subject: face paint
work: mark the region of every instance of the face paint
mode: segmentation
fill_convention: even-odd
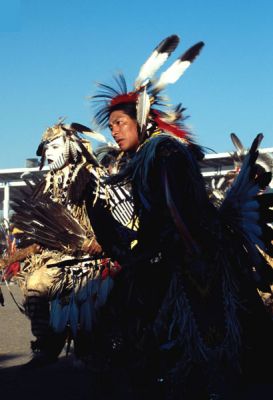
[[[54,139],[45,145],[45,157],[48,163],[51,170],[55,170],[60,169],[64,166],[65,162],[64,155],[65,149],[65,145],[64,138],[62,137],[56,137],[58,138]]]
[[[59,157],[59,156],[64,154],[64,152],[65,146],[63,137],[57,137],[57,138],[51,141],[45,145],[45,156],[49,164],[56,161]]]

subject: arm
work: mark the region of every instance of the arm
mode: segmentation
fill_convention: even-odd
[[[89,218],[97,240],[106,254],[113,259],[121,263],[129,256],[131,243],[136,237],[136,232],[126,227],[117,221],[113,216],[109,208],[99,198],[93,206],[91,199],[87,204],[87,210]]]

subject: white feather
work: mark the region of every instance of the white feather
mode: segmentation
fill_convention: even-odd
[[[174,83],[183,75],[185,71],[192,63],[198,55],[203,47],[205,42],[198,42],[181,55],[167,70],[163,72],[157,82],[155,82],[153,89],[155,93],[160,91],[164,89],[166,85],[171,84],[169,83]]]
[[[143,85],[144,80],[149,80],[153,77],[155,73],[166,61],[170,55],[176,48],[179,42],[179,37],[176,35],[171,35],[166,38],[160,42],[158,46],[154,49],[152,53],[149,57],[141,67],[138,75],[136,79],[134,85],[136,89]]]
[[[107,143],[107,141],[104,135],[100,133],[93,131],[91,132],[87,131],[83,131],[82,133],[90,137],[91,138],[104,143]]]
[[[158,54],[159,53],[155,50],[152,54],[145,63],[144,63],[139,72],[139,74],[135,81],[135,88],[137,88],[142,85],[143,81],[145,81],[147,78],[151,78],[160,67],[165,63],[169,56],[169,54],[168,53],[164,53]]]
[[[169,84],[174,83],[181,77],[186,70],[191,64],[191,62],[189,61],[182,61],[178,59],[165,71],[163,72],[157,82],[155,83],[154,88],[156,90],[162,90],[165,86]]]
[[[148,93],[147,95],[146,86],[142,91],[138,97],[137,106],[137,120],[139,124],[141,131],[142,129],[142,128],[146,126],[147,118],[149,114],[150,108],[150,99]]]
[[[230,133],[231,139],[236,149],[236,151],[239,156],[243,155],[246,151],[243,145],[238,137],[235,133],[231,133],[231,135]]]
[[[221,177],[218,182],[216,187],[218,188],[216,189],[220,189],[221,187],[224,183],[226,179],[225,177]]]

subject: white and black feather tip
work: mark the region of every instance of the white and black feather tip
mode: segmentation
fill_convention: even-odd
[[[161,74],[157,82],[153,86],[153,93],[157,93],[164,89],[168,84],[174,83],[183,75],[186,70],[192,63],[199,54],[205,43],[201,41],[197,43],[191,47],[185,52],[166,70]]]
[[[139,73],[136,79],[134,84],[135,88],[139,88],[147,79],[151,79],[159,68],[165,63],[168,58],[178,45],[180,40],[177,35],[171,35],[160,42],[160,44],[154,49],[152,53],[140,69]]]

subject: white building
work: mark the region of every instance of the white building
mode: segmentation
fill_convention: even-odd
[[[48,167],[44,167],[42,172],[40,171],[38,166],[36,167],[17,168],[7,169],[0,169],[0,221],[4,220],[9,221],[12,213],[10,203],[14,197],[20,196],[20,192],[26,185],[25,178],[34,182],[41,178],[48,169]],[[208,184],[213,177],[220,177],[225,175],[234,169],[234,157],[235,153],[223,153],[207,154],[204,159],[200,164],[203,176]],[[263,163],[263,157],[267,157],[267,168],[273,172],[273,147],[270,148],[259,149],[261,165]],[[34,159],[33,161],[37,164],[38,160]],[[273,182],[271,185],[273,191]]]

